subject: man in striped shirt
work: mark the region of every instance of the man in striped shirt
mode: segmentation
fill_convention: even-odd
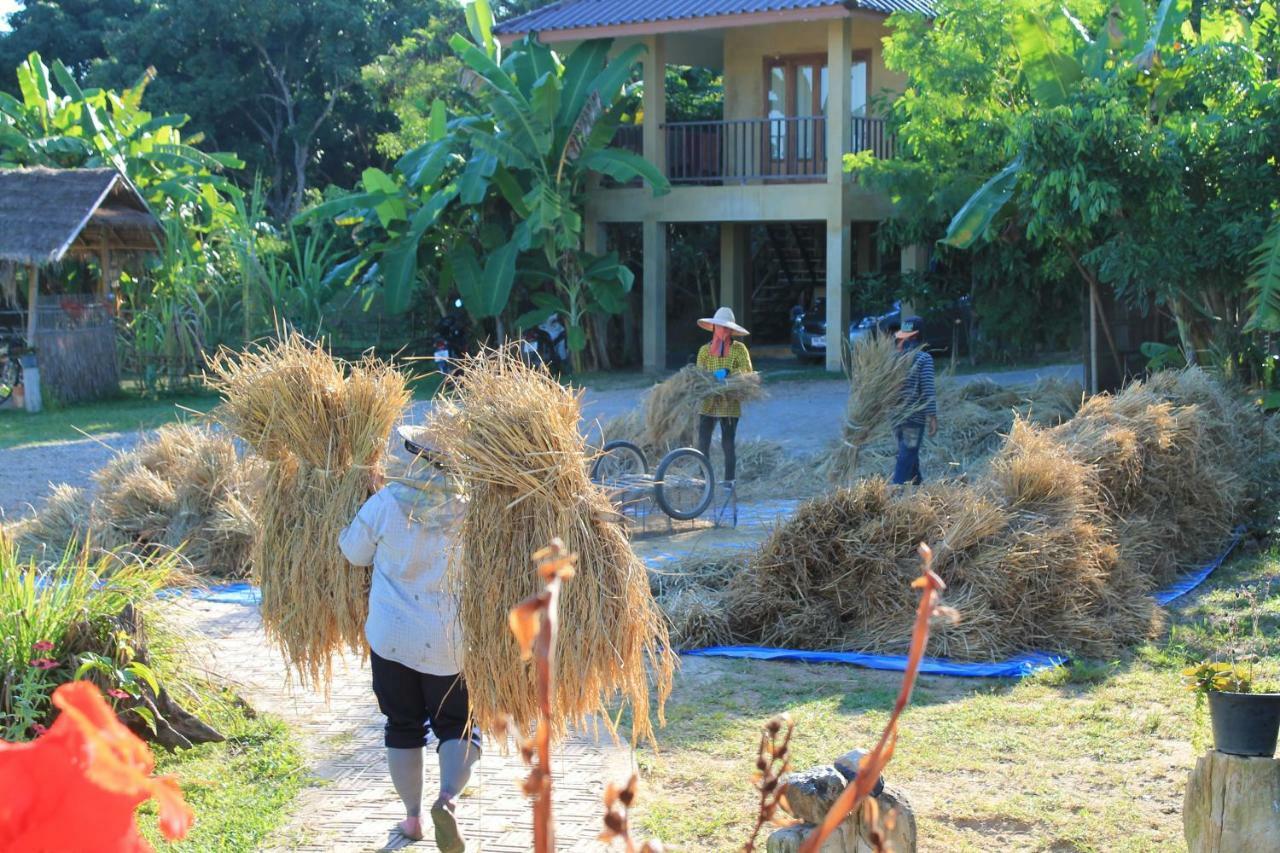
[[[937,416],[934,361],[931,355],[923,349],[921,330],[923,322],[919,317],[912,317],[904,320],[895,337],[899,350],[911,359],[911,366],[902,392],[901,407],[904,417],[894,430],[898,446],[895,468],[892,480],[894,484],[920,484],[922,480],[920,464],[920,449],[926,429],[930,438],[936,435],[938,427]]]

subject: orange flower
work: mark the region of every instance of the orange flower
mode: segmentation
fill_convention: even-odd
[[[172,841],[186,836],[194,816],[183,800],[178,784],[172,777],[153,777],[154,759],[147,745],[120,723],[95,686],[83,681],[60,685],[51,699],[61,713],[47,733],[31,743],[0,744],[0,853],[40,853],[44,851],[133,853],[152,849],[138,834],[133,812],[140,803],[154,797],[159,805],[161,832]]]

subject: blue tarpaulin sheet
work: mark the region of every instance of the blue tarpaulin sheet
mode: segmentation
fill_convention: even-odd
[[[717,646],[684,652],[692,656],[725,657],[758,660],[776,660],[821,663],[841,663],[879,670],[905,671],[907,656],[846,652],[826,652],[768,648],[749,646]],[[1019,678],[1066,663],[1069,659],[1064,655],[1053,655],[1041,653],[1028,653],[997,662],[958,662],[940,658],[923,658],[920,668],[921,674],[961,677]]]
[[[1221,554],[1205,565],[1196,570],[1185,575],[1168,588],[1157,592],[1153,596],[1158,604],[1165,605],[1188,593],[1197,587],[1214,571],[1222,564],[1242,539],[1246,528],[1240,525],[1234,532],[1231,540]]]

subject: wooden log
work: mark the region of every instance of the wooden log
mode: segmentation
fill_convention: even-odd
[[[1184,832],[1190,853],[1239,853],[1243,851],[1280,851],[1280,761],[1270,758],[1235,756],[1211,750],[1198,759],[1190,775],[1184,799],[1183,814]]]

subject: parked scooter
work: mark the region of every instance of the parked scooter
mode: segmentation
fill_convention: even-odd
[[[454,309],[444,316],[436,325],[433,356],[437,369],[443,374],[453,374],[461,369],[460,359],[468,353],[468,339],[467,318],[463,311],[461,298],[454,301]]]
[[[567,372],[569,365],[567,339],[567,330],[557,314],[552,314],[538,326],[527,329],[522,333],[521,355],[526,363],[531,365],[542,364],[551,372],[557,374]]]
[[[0,333],[0,403],[5,403],[10,399],[16,387],[23,383],[23,370],[20,360],[26,349],[26,342],[24,337],[19,333],[6,334]]]

